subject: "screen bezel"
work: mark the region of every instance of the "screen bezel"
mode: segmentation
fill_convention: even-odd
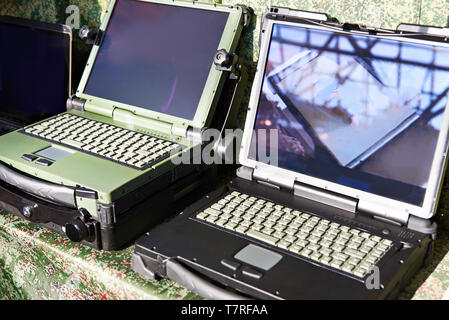
[[[67,25],[59,24],[55,24],[33,20],[23,18],[8,16],[0,16],[0,24],[9,24],[14,26],[27,28],[31,30],[36,30],[40,32],[45,32],[54,33],[65,38],[64,40],[68,42],[68,46],[66,52],[66,70],[65,81],[67,89],[67,99],[72,95],[72,61],[73,39],[73,32],[71,27]]]
[[[216,102],[216,94],[220,89],[220,85],[224,79],[224,72],[216,70],[211,56],[211,68],[203,91],[193,119],[185,119],[144,108],[97,97],[84,93],[84,92],[98,53],[100,49],[100,45],[94,45],[76,93],[78,97],[87,101],[85,109],[89,111],[89,105],[94,110],[102,109],[107,111],[107,115],[112,116],[113,110],[117,108],[130,111],[136,115],[175,125],[175,126],[185,128],[191,127],[200,129],[208,126],[211,119],[210,112],[215,106]],[[228,17],[222,37],[217,50],[224,49],[230,52],[234,51],[237,45],[236,36],[238,32],[242,17],[242,12],[241,8],[221,5],[214,5],[195,2],[175,1],[153,0],[134,0],[136,1],[190,8],[228,13]],[[106,15],[100,28],[104,33],[107,28],[110,19],[113,13],[115,6],[117,0],[111,0],[107,9]]]
[[[298,26],[306,28],[333,31],[329,27],[301,22],[280,21],[274,18],[265,18],[262,27],[262,37],[259,63],[252,90],[242,143],[242,150],[239,161],[244,166],[257,169],[259,173],[270,175],[284,181],[296,181],[353,198],[358,200],[358,207],[386,217],[390,217],[394,220],[407,220],[410,214],[427,220],[435,214],[438,197],[446,165],[446,156],[448,148],[449,110],[449,98],[444,114],[444,118],[432,164],[427,188],[422,206],[418,206],[371,193],[332,182],[260,162],[249,158],[251,144],[262,88],[267,62],[269,48],[274,24],[280,24],[292,26]],[[449,47],[449,44],[436,41],[424,40],[411,36],[404,37],[393,35],[386,37],[364,33],[354,33],[369,37],[384,38],[415,43]],[[333,30],[350,35],[351,31]]]

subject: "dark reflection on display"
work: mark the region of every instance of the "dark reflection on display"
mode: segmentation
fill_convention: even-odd
[[[39,120],[45,117],[57,114],[65,111],[66,102],[69,94],[69,83],[70,63],[69,59],[70,49],[70,36],[59,31],[49,31],[38,28],[27,27],[6,23],[0,23],[0,111],[1,115],[12,119],[25,120],[30,122]]]

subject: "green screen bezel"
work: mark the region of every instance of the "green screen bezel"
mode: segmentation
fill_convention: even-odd
[[[76,96],[87,101],[85,107],[86,111],[91,111],[95,112],[101,109],[103,114],[107,114],[112,115],[114,109],[117,108],[127,110],[139,116],[152,119],[166,123],[172,124],[177,127],[184,127],[203,128],[207,126],[210,119],[209,114],[214,105],[215,97],[216,92],[219,90],[221,82],[224,81],[223,72],[216,69],[213,63],[213,57],[211,57],[211,68],[201,97],[194,118],[192,119],[185,119],[146,109],[142,107],[135,106],[90,95],[84,92],[98,53],[100,48],[100,45],[94,45],[85,68],[84,72],[76,93]],[[157,0],[137,0],[137,1],[192,8],[230,13],[221,39],[217,50],[224,49],[230,52],[234,51],[237,44],[236,40],[242,17],[242,9],[237,6],[228,6],[216,4],[201,3],[197,2]],[[116,0],[111,0],[100,28],[104,32],[106,30],[115,6]],[[91,105],[93,110],[88,110]]]

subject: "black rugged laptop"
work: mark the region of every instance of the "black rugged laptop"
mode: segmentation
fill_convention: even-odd
[[[174,219],[152,230],[137,242],[133,262],[136,271],[153,278],[164,277],[178,282],[207,298],[218,299],[254,298],[269,299],[377,299],[394,297],[420,267],[430,260],[437,225],[431,220],[436,211],[440,187],[445,171],[448,142],[449,115],[447,106],[449,87],[449,58],[448,29],[401,24],[396,31],[329,22],[326,15],[272,7],[263,17],[260,59],[251,97],[240,157],[241,168],[237,172],[238,178],[189,207]]]
[[[71,92],[71,70],[72,30],[68,26],[53,24],[6,16],[0,16],[0,76],[0,135],[12,131],[31,123],[65,111],[66,102]]]

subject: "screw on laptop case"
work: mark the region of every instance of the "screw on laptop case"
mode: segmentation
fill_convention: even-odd
[[[134,239],[184,205],[201,193],[201,187],[214,185],[213,171],[201,164],[175,164],[172,160],[196,147],[202,147],[203,141],[190,139],[194,132],[202,132],[209,128],[221,129],[228,115],[233,115],[241,102],[227,97],[227,92],[232,91],[231,97],[241,97],[246,75],[240,59],[234,60],[229,70],[220,70],[214,63],[214,57],[218,50],[224,50],[234,57],[238,57],[235,52],[242,31],[248,24],[250,12],[245,7],[182,1],[148,1],[112,0],[108,6],[104,20],[98,31],[84,29],[81,35],[94,44],[80,84],[74,96],[67,100],[67,112],[4,136],[0,141],[0,185],[5,192],[0,193],[0,208],[68,236],[72,240],[103,250],[116,250],[130,244]]]
[[[393,299],[419,268],[430,261],[432,254],[432,241],[437,236],[437,226],[433,219],[446,166],[449,120],[448,108],[449,70],[445,65],[448,44],[446,28],[400,25],[396,31],[336,22],[325,15],[274,7],[263,15],[260,58],[249,105],[237,178],[183,210],[180,215],[153,229],[137,241],[133,259],[134,270],[152,279],[172,279],[205,297],[215,299]],[[279,138],[276,142],[265,132],[274,128]],[[260,150],[256,148],[268,140],[268,148]]]

